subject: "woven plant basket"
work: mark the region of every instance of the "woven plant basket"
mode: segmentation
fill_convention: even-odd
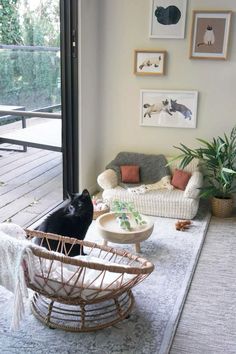
[[[111,209],[107,208],[103,210],[95,211],[93,213],[93,220],[95,220],[100,216],[104,214],[109,212],[110,210]]]
[[[212,207],[212,213],[214,216],[224,218],[229,217],[232,215],[233,207],[234,203],[233,198],[222,199],[222,198],[213,197],[211,201]]]

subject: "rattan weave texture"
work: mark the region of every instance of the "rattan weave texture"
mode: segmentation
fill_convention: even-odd
[[[86,241],[80,241],[76,239],[32,230],[25,230],[29,239],[36,237],[40,238],[42,243],[46,241],[49,249],[34,247],[33,251],[37,270],[31,279],[26,267],[26,276],[28,287],[35,291],[32,303],[32,308],[34,315],[50,327],[79,332],[97,330],[114,324],[127,317],[131,310],[133,303],[132,287],[145,279],[152,271],[154,267],[152,263],[141,257],[132,254],[124,250],[117,250],[113,248]],[[79,243],[84,249],[88,256],[74,257],[69,257],[74,245]],[[50,250],[50,243],[52,239],[58,241],[57,253]]]

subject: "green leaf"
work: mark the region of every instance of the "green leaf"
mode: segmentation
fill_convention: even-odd
[[[112,204],[111,209],[120,220],[120,224],[121,228],[128,230],[131,230],[131,228],[130,222],[127,218],[127,212],[131,214],[135,221],[137,225],[142,225],[140,224],[146,223],[142,218],[141,214],[135,209],[134,204],[134,203],[120,201],[118,200],[114,200]]]
[[[232,174],[236,174],[236,171],[228,168],[223,167],[222,170],[224,172]]]

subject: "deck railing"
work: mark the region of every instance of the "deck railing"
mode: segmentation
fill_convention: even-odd
[[[6,115],[1,117],[0,116],[0,120],[4,119],[5,121],[9,116],[9,119],[16,116],[25,117],[33,117],[37,116],[37,118],[52,118],[56,119],[61,118],[61,113],[51,113],[54,109],[58,109],[61,108],[61,104],[56,104],[58,105],[54,105],[37,109],[31,111],[19,110],[7,110],[1,109],[1,105],[0,108],[0,115],[2,114]],[[37,113],[37,115],[34,114]]]
[[[19,107],[15,106],[15,109],[1,109],[0,105],[0,114],[5,114],[4,116],[0,117],[0,119],[11,120],[12,117],[19,116],[22,121],[22,129],[20,135],[14,136],[14,133],[11,133],[11,136],[5,136],[4,134],[0,135],[0,144],[7,143],[18,145],[23,145],[23,150],[17,150],[13,148],[0,148],[0,150],[5,150],[20,151],[27,152],[27,146],[36,147],[43,149],[48,149],[56,151],[61,151],[61,142],[56,141],[54,146],[52,139],[49,139],[47,144],[45,144],[45,138],[43,143],[32,139],[24,135],[27,130],[26,118],[32,118],[30,117],[40,118],[61,119],[61,113],[51,113],[53,110],[62,108],[60,104],[56,104],[58,105],[54,105],[30,111],[21,110],[25,107]],[[61,132],[57,129],[60,127],[58,125],[49,128],[53,129],[52,128],[57,130],[59,135],[61,136]],[[37,131],[32,135],[36,137],[35,138],[39,135]],[[48,135],[52,133],[54,132],[47,132]],[[49,127],[45,127],[46,130]],[[31,130],[31,134],[33,133]],[[1,126],[0,131],[1,133]]]

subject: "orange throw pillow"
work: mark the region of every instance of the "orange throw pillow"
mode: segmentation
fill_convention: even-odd
[[[121,167],[120,165],[121,175],[121,179],[123,183],[138,183],[140,182],[139,167],[140,166],[134,165],[122,165]]]
[[[175,169],[172,179],[171,183],[174,187],[179,189],[181,190],[185,190],[186,187],[191,176],[191,173],[181,170]]]

